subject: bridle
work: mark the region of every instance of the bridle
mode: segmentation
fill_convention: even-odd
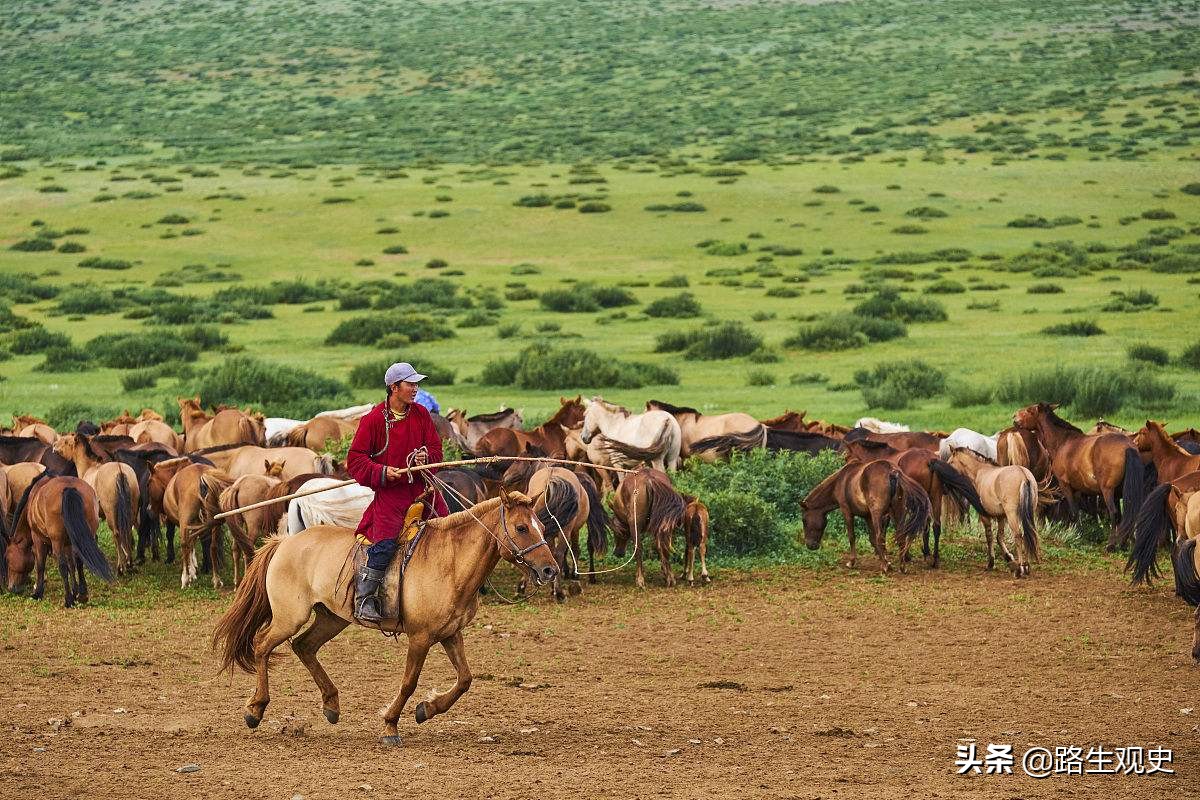
[[[537,569],[524,557],[541,547],[546,547],[553,560],[554,554],[544,536],[539,532],[538,541],[522,549],[516,542],[508,528],[506,507],[502,502],[500,506],[500,521],[506,542],[502,542],[497,538],[498,544],[506,544],[515,563],[525,567],[533,579],[536,585],[541,586],[546,582],[541,579]]]

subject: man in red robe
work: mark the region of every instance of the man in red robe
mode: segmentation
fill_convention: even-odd
[[[349,450],[346,468],[357,482],[374,490],[376,495],[366,510],[357,530],[360,540],[369,544],[366,564],[356,584],[356,617],[361,621],[377,623],[381,620],[379,592],[386,570],[398,548],[407,510],[426,489],[421,473],[410,474],[403,471],[407,467],[440,462],[443,457],[441,442],[428,411],[415,401],[419,382],[425,378],[409,364],[401,362],[388,367],[384,380],[388,399],[374,407],[361,419]],[[441,495],[434,491],[432,505],[434,515],[446,515],[448,511]]]

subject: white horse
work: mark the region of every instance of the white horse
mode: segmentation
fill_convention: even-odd
[[[994,461],[997,457],[997,445],[999,433],[987,436],[967,428],[957,428],[951,434],[941,441],[939,448],[939,457],[945,461],[949,460],[952,448],[959,447],[969,449]]]
[[[293,499],[289,504],[287,515],[280,520],[280,533],[294,535],[316,525],[332,525],[356,529],[375,492],[368,487],[355,484]],[[330,478],[314,478],[301,485],[296,491],[305,491],[335,485],[341,481]]]
[[[586,409],[581,432],[581,440],[587,445],[597,434],[602,434],[608,441],[606,447],[637,462],[646,463],[661,471],[673,471],[678,467],[682,438],[681,426],[672,414],[657,409],[636,415],[620,406],[609,403],[597,396],[582,402]]]
[[[319,413],[314,416],[321,417],[326,416],[333,417],[348,422],[357,421],[373,408],[375,404],[364,404],[341,409],[325,411]]]
[[[857,419],[854,426],[856,428],[864,428],[875,433],[891,433],[910,432],[910,428],[905,425],[883,421],[876,418],[868,417]]]
[[[286,434],[296,427],[302,425],[306,421],[284,418],[264,418],[265,437],[267,446],[272,447],[283,446],[286,441]]]

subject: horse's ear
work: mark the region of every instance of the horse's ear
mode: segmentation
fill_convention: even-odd
[[[1060,407],[1060,403],[1049,403],[1051,404],[1047,404],[1047,408],[1052,411],[1056,410]]]
[[[272,462],[268,459],[264,459],[265,470],[269,473],[272,468]]]
[[[512,498],[510,492],[501,485],[499,493],[499,497],[503,506],[507,508],[512,506]]]

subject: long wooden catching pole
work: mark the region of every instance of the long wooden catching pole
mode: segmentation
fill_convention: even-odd
[[[576,465],[622,473],[631,474],[636,471],[624,468],[590,464],[591,463],[546,457],[510,456],[491,456],[471,459],[443,462],[402,468],[402,472],[411,474],[437,468],[512,461],[551,462],[558,464]],[[357,481],[349,479],[328,486],[298,492],[278,498],[268,499],[215,515],[212,519],[220,519],[269,505],[352,485],[357,485]]]

